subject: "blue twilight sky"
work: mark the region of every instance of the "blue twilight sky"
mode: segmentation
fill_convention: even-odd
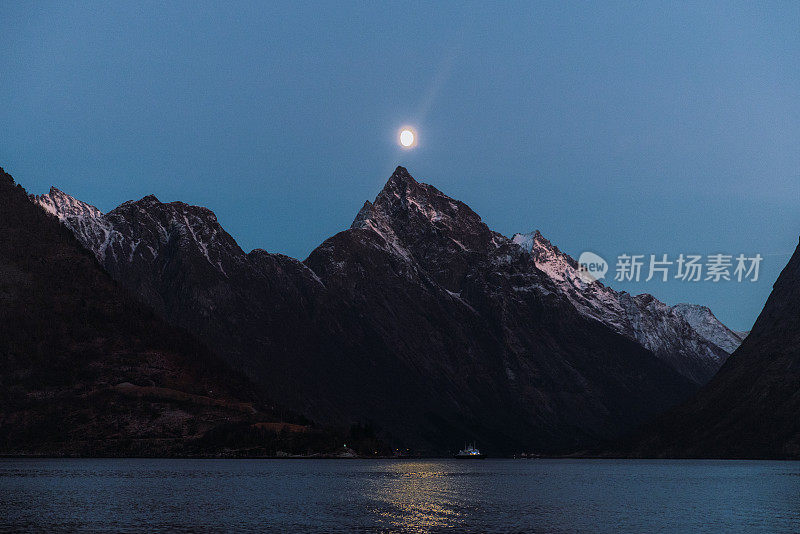
[[[537,229],[574,257],[589,249],[615,263],[618,253],[763,254],[761,280],[755,283],[668,282],[610,283],[615,288],[651,293],[671,304],[686,301],[708,304],[733,329],[749,329],[800,234],[800,2],[651,3],[480,3],[186,2],[2,2],[0,10],[0,164],[33,194],[55,186],[106,211],[122,202],[154,193],[163,201],[181,200],[210,207],[246,251],[258,247],[303,258],[327,237],[348,226],[365,199],[373,199],[397,164],[405,165],[414,176],[469,204],[494,229],[507,235]],[[397,129],[405,123],[417,127],[420,145],[412,152],[398,149]]]

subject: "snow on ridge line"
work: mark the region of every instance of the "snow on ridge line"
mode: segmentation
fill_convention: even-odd
[[[646,293],[634,296],[613,289],[598,282],[587,284],[578,274],[577,263],[571,256],[559,250],[537,230],[526,234],[516,233],[511,240],[533,256],[536,267],[545,273],[567,297],[579,312],[599,321],[656,352],[668,353],[686,351],[706,361],[708,368],[716,370],[743,339],[719,321],[707,307],[698,305],[682,305],[670,306]]]
[[[719,346],[731,354],[741,343],[745,336],[730,329],[719,320],[707,306],[685,303],[679,303],[671,308],[677,313],[681,314],[692,327],[699,333]]]
[[[395,203],[399,197],[389,184],[373,203],[366,201],[350,227],[371,230],[379,239],[380,246],[406,262],[416,271],[416,261],[394,231],[393,217],[405,217],[407,213],[419,213],[436,225],[437,231],[451,229],[463,232],[480,232],[480,236],[491,240],[491,250],[511,241],[520,247],[519,254],[526,250],[533,255],[533,264],[544,273],[545,287],[533,287],[527,284],[515,284],[515,291],[555,291],[572,304],[579,313],[605,324],[655,352],[662,350],[669,353],[667,357],[685,355],[708,362],[708,367],[718,366],[742,339],[718,321],[705,316],[693,325],[690,320],[657,299],[640,295],[635,297],[614,290],[599,283],[588,284],[579,276],[575,260],[555,247],[537,231],[529,234],[515,234],[511,240],[489,229],[469,207],[451,199],[431,186],[427,188],[422,184],[400,181],[395,186],[414,187],[414,192]],[[107,250],[116,257],[139,256],[143,251],[155,256],[152,242],[131,250],[131,236],[123,236],[115,228],[127,234],[132,231],[123,223],[127,212],[117,210],[126,205],[149,214],[146,221],[138,221],[148,225],[152,222],[164,242],[177,227],[163,228],[164,219],[155,208],[166,211],[162,214],[180,227],[183,237],[194,243],[205,260],[224,275],[226,269],[219,260],[236,244],[225,235],[217,235],[218,222],[205,214],[214,214],[211,210],[194,211],[190,205],[180,202],[164,204],[151,195],[139,201],[129,201],[117,208],[107,218],[100,210],[52,188],[50,194],[37,197],[37,203],[50,213],[55,213],[102,262]],[[447,248],[456,251],[468,251],[467,243],[457,235],[448,240]],[[500,254],[493,261],[511,260]],[[415,228],[404,228],[408,232],[416,232]]]
[[[155,205],[164,206],[168,211],[168,216],[179,232],[185,232],[196,244],[200,252],[212,267],[227,275],[219,260],[214,261],[209,252],[209,245],[214,246],[218,241],[216,227],[212,229],[207,243],[199,233],[200,227],[208,223],[219,224],[212,210],[204,207],[190,205],[182,202],[162,203],[153,195],[148,195],[137,201],[132,200],[126,201],[106,215],[96,207],[77,199],[52,186],[50,192],[43,195],[30,195],[31,200],[48,213],[58,218],[76,237],[84,246],[93,252],[102,265],[105,261],[106,255],[109,250],[116,256],[116,248],[124,250],[128,248],[127,256],[132,262],[141,241],[122,235],[109,218],[115,219],[121,208],[134,207],[145,212],[157,227],[158,238],[163,242],[168,241],[171,231],[154,218],[147,208]],[[154,256],[153,246],[147,245],[146,249]]]
[[[41,195],[30,195],[31,200],[45,211],[59,219],[61,223],[68,227],[84,247],[92,251],[102,264],[109,245],[116,235],[113,227],[101,210],[94,206],[77,199],[52,186],[49,193]]]

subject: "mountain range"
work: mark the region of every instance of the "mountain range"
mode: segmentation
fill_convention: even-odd
[[[497,455],[527,450],[548,453],[571,451],[618,438],[665,410],[686,400],[715,374],[743,337],[721,324],[706,307],[685,304],[669,306],[648,295],[633,296],[578,277],[577,263],[536,232],[508,238],[488,228],[468,206],[417,180],[399,166],[373,202],[366,201],[350,228],[329,238],[302,261],[257,249],[246,254],[207,209],[178,202],[162,203],[153,195],[124,203],[107,214],[56,189],[31,199],[67,226],[112,278],[160,317],[199,338],[223,363],[246,376],[261,394],[313,419],[329,425],[374,424],[394,443],[437,455],[473,439]]]

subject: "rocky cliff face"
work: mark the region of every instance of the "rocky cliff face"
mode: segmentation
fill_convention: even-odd
[[[220,226],[211,211],[176,202],[165,205],[153,197],[126,203],[105,215],[54,190],[36,200],[70,227],[112,275],[169,320],[192,331],[279,400],[322,421],[374,421],[397,440],[435,453],[475,438],[496,452],[571,450],[599,440],[611,439],[688,396],[696,383],[705,380],[726,354],[706,333],[701,335],[682,314],[646,296],[630,297],[596,284],[583,288],[573,279],[574,261],[537,236],[530,250],[489,229],[468,206],[413,178],[400,166],[374,201],[364,203],[351,228],[328,239],[303,262],[257,250],[246,255]]]
[[[774,285],[773,290],[750,333],[717,374],[693,399],[653,422],[618,449],[615,453],[639,456],[672,457],[769,458],[800,458],[800,314],[800,245]]]

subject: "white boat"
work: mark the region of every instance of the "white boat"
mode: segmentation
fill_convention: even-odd
[[[484,459],[485,455],[481,453],[479,449],[473,444],[471,446],[466,446],[455,455],[454,458],[459,459]]]

